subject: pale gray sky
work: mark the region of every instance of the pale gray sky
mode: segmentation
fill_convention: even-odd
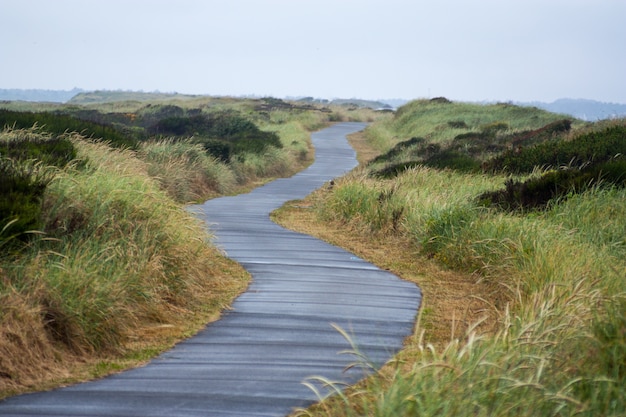
[[[0,0],[0,88],[86,89],[135,90],[220,95],[312,96],[322,98],[410,99],[442,96],[461,101],[501,100],[528,101],[550,101],[560,98],[585,98],[626,104],[626,0],[189,0]]]

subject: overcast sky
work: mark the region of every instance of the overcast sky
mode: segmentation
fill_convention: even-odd
[[[559,98],[584,98],[626,104],[626,0],[201,0],[0,0],[0,88],[86,89],[135,90],[235,96],[248,95],[284,97],[311,96],[322,98],[409,99],[441,96],[460,101],[552,101]]]

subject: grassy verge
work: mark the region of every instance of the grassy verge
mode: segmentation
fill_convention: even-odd
[[[46,188],[42,203],[42,230],[11,250],[3,253],[0,274],[0,396],[55,386],[97,376],[138,364],[201,328],[203,324],[218,318],[220,313],[247,284],[247,274],[238,266],[221,256],[208,242],[209,237],[204,226],[170,198],[149,174],[147,164],[136,157],[135,152],[114,149],[105,144],[92,142],[75,134],[71,140],[77,152],[77,161],[54,174]],[[12,244],[10,237],[3,244]]]
[[[626,190],[618,186],[594,186],[563,198],[557,197],[541,210],[510,212],[477,204],[476,195],[501,187],[507,176],[415,165],[386,178],[371,174],[381,168],[371,165],[337,182],[334,187],[311,195],[307,202],[277,213],[282,222],[325,238],[398,273],[408,279],[416,280],[425,293],[417,332],[406,341],[406,349],[384,369],[355,388],[300,413],[306,415],[358,416],[423,415],[590,415],[624,415],[626,404],[623,387],[626,383],[626,281],[624,213]],[[377,125],[368,135],[387,128],[386,137],[400,143],[402,130],[407,124],[405,109],[395,118],[402,128]],[[449,124],[437,114],[435,125],[460,126],[456,117]],[[375,150],[385,139],[370,139]],[[420,118],[432,108],[419,110]],[[400,152],[399,158],[416,158]],[[444,135],[442,127],[433,136]]]

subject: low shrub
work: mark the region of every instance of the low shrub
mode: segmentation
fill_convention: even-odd
[[[22,161],[35,160],[44,165],[61,168],[65,167],[68,163],[76,158],[76,151],[68,137],[51,137],[26,131],[12,131],[6,133],[0,140],[0,157]]]
[[[493,137],[499,132],[508,130],[510,127],[508,123],[500,121],[490,123],[486,124],[480,127],[480,129],[484,134],[488,136]]]
[[[49,112],[17,112],[4,109],[0,109],[0,127],[9,127],[15,129],[28,129],[38,125],[43,131],[48,132],[54,135],[62,135],[67,133],[76,132],[86,137],[107,142],[112,146],[120,148],[129,148],[134,149],[138,146],[138,141],[109,125],[80,119],[65,114]]]
[[[3,250],[8,252],[8,246],[18,242],[22,243],[27,240],[31,232],[41,230],[42,224],[41,215],[43,195],[51,177],[46,170],[39,165],[31,163],[21,163],[5,158],[0,158],[0,246]]]
[[[407,171],[424,165],[422,160],[416,161],[408,161],[389,165],[381,169],[374,171],[371,175],[374,177],[381,179],[390,179],[398,176]]]
[[[493,206],[510,211],[521,210],[544,209],[555,199],[564,199],[573,194],[582,193],[593,187],[600,186],[613,186],[622,187],[626,186],[626,159],[618,159],[587,166],[581,169],[573,168],[547,172],[539,177],[532,178],[522,181],[510,179],[505,184],[505,188],[501,190],[485,193],[478,197],[478,203],[487,206]]]
[[[412,148],[418,148],[418,149],[427,143],[426,139],[418,137],[413,137],[411,139],[397,143],[394,147],[385,153],[378,156],[371,161],[370,160],[370,165],[378,163],[383,163],[391,161],[396,157],[404,153],[408,150]]]
[[[224,161],[230,161],[233,155],[244,153],[262,154],[270,145],[279,148],[283,146],[278,136],[274,133],[260,130],[253,122],[232,111],[225,111],[207,114],[198,114],[191,116],[175,116],[166,118],[159,121],[149,129],[151,133],[162,136],[193,137],[197,143],[201,143],[210,154]]]
[[[42,201],[45,190],[52,177],[50,167],[63,168],[76,157],[76,151],[71,141],[66,137],[51,137],[36,129],[23,130],[5,129],[0,135],[0,222],[0,246],[26,242],[31,235],[33,231],[39,231],[42,226],[41,219]]]
[[[201,144],[206,152],[210,155],[224,162],[229,162],[231,157],[232,151],[232,145],[225,141],[214,139],[208,139],[204,140],[200,139],[197,139],[196,142]]]
[[[514,174],[521,174],[530,173],[537,168],[557,168],[563,166],[580,166],[586,164],[607,161],[618,155],[626,155],[626,126],[619,125],[610,127],[598,132],[591,132],[580,135],[571,140],[564,140],[546,141],[531,147],[525,147],[512,149],[489,161],[485,165],[486,169],[492,171],[502,171]]]
[[[459,129],[465,129],[469,127],[464,120],[455,120],[453,121],[448,121],[447,123],[450,128]]]
[[[424,161],[424,165],[430,167],[440,169],[450,169],[462,172],[479,172],[481,168],[481,164],[471,156],[458,150],[446,149],[429,157]]]

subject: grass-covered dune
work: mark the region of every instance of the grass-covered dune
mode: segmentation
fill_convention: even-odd
[[[362,167],[333,185],[310,196],[308,203],[281,210],[275,215],[282,223],[313,233],[344,246],[417,283],[425,293],[416,332],[396,360],[357,387],[300,413],[304,415],[360,416],[615,416],[626,415],[626,200],[624,154],[626,123],[622,119],[588,124],[532,108],[520,108],[506,104],[478,105],[437,100],[411,102],[353,139],[362,157]],[[521,160],[534,161],[528,169],[514,169]]]
[[[245,190],[272,178],[291,175],[309,164],[313,157],[308,134],[335,120],[371,120],[378,116],[370,110],[351,110],[309,106],[275,99],[244,99],[193,97],[156,97],[154,101],[134,100],[132,95],[120,100],[106,96],[79,104],[4,103],[0,113],[0,398],[15,393],[51,387],[94,377],[141,363],[215,319],[247,285],[248,275],[211,245],[207,228],[185,210],[185,204]]]
[[[42,388],[72,380],[96,376],[145,359],[196,329],[204,321],[212,320],[247,283],[247,275],[206,243],[209,237],[204,227],[169,196],[149,173],[149,166],[132,151],[112,148],[106,144],[90,141],[79,135],[71,135],[66,139],[75,150],[76,158],[62,168],[25,161],[3,159],[5,165],[11,160],[11,178],[20,179],[8,190],[3,190],[3,210],[0,265],[0,390],[2,396],[32,388]],[[51,140],[39,131],[6,130],[0,134],[0,146],[14,141]],[[13,227],[27,214],[35,223]],[[18,195],[30,204],[19,204]],[[13,204],[6,206],[8,197]]]

